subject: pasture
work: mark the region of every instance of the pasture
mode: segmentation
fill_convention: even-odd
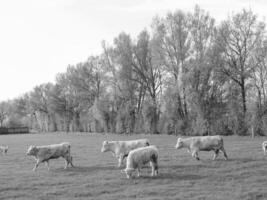
[[[0,156],[0,199],[25,199],[30,200],[43,199],[56,200],[60,199],[69,200],[78,199],[107,200],[144,199],[149,200],[188,199],[192,200],[239,199],[245,200],[260,199],[267,199],[267,158],[263,157],[261,146],[262,141],[267,139],[258,137],[254,139],[246,137],[224,137],[225,148],[229,157],[228,161],[224,160],[221,153],[216,161],[212,161],[213,152],[200,152],[200,162],[193,159],[186,149],[175,150],[176,137],[164,135],[145,135],[123,136],[110,134],[62,133],[50,133],[48,134],[6,135],[0,136],[0,144],[9,145],[9,151],[7,156]],[[117,161],[110,152],[102,153],[100,151],[103,140],[126,140],[138,138],[148,138],[152,144],[158,145],[159,151],[159,176],[150,178],[150,168],[146,167],[142,170],[142,178],[127,179],[125,175],[117,166]],[[50,171],[47,171],[45,164],[41,164],[35,172],[31,171],[35,163],[34,159],[25,155],[28,146],[33,144],[40,145],[64,142],[69,141],[72,145],[73,164],[77,167],[64,170],[64,162],[62,158],[50,162]]]

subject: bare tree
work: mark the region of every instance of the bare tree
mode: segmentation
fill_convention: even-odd
[[[151,133],[158,133],[157,126],[159,120],[158,103],[157,99],[159,90],[161,85],[161,67],[158,63],[153,60],[153,50],[151,42],[150,37],[147,31],[142,31],[139,35],[136,45],[134,47],[134,56],[132,64],[133,71],[137,74],[138,78],[133,80],[138,82],[144,85],[151,99],[151,106],[149,110],[150,125],[150,129]]]
[[[4,126],[3,125],[3,121],[4,122],[8,115],[7,110],[8,103],[6,102],[1,102],[0,105],[0,127]]]
[[[190,54],[189,52],[191,43],[190,34],[190,21],[189,17],[190,16],[179,10],[173,13],[169,13],[165,18],[160,18],[158,17],[154,19],[152,27],[153,29],[153,37],[154,47],[156,54],[155,54],[159,63],[164,67],[165,72],[171,75],[173,81],[168,81],[169,85],[175,93],[174,106],[177,111],[175,116],[170,117],[174,119],[175,132],[177,132],[177,120],[186,120],[187,118],[188,110],[187,106],[186,89],[183,78],[186,72],[186,68]]]
[[[243,10],[242,12],[234,15],[227,20],[222,23],[219,29],[218,37],[217,42],[221,49],[221,54],[226,64],[222,66],[221,71],[228,77],[238,85],[240,89],[242,98],[243,114],[245,118],[245,116],[247,109],[246,103],[247,91],[246,87],[249,79],[251,78],[252,73],[255,66],[251,65],[250,61],[254,53],[256,48],[264,33],[265,25],[257,20],[257,16],[253,14],[251,10]]]

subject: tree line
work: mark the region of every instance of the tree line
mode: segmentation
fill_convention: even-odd
[[[187,13],[181,10],[168,13],[165,17],[154,16],[149,30],[145,29],[135,38],[124,32],[120,33],[114,40],[112,44],[102,41],[102,53],[97,56],[91,56],[84,62],[68,66],[66,72],[57,74],[55,83],[48,83],[37,86],[31,91],[20,97],[0,103],[0,126],[12,127],[17,126],[29,126],[32,130],[48,132],[65,131],[107,132],[128,134],[137,133],[199,135],[212,135],[216,134],[229,135],[246,135],[251,134],[266,135],[267,119],[266,83],[267,79],[267,42],[265,24],[250,10],[243,9],[239,13],[233,14],[218,24],[210,14],[196,5],[194,11]]]

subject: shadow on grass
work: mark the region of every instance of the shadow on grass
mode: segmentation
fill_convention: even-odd
[[[164,169],[175,170],[173,171],[179,170],[183,170],[181,171],[188,170],[194,170],[199,169],[197,170],[204,168],[206,169],[217,168],[216,164],[220,164],[220,162],[212,161],[214,162],[204,161],[206,162],[198,161],[198,163],[194,164],[185,165],[183,164],[171,165],[167,166],[169,165],[160,166],[160,168]]]
[[[55,172],[68,172],[85,173],[92,173],[100,171],[108,171],[115,170],[119,170],[121,169],[114,167],[116,166],[76,166],[74,167],[70,167],[66,169],[62,168],[58,168],[53,170]]]
[[[162,180],[166,179],[175,180],[199,180],[205,178],[205,177],[199,175],[191,174],[185,174],[169,173],[162,173],[158,174],[159,175],[153,177],[149,175],[142,175],[139,177],[135,177],[135,179],[149,179]]]
[[[245,163],[259,161],[259,159],[250,157],[245,157],[247,158],[231,158],[226,161],[229,162],[238,162]]]

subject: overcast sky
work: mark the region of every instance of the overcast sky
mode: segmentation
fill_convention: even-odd
[[[122,31],[130,34],[134,37],[143,29],[150,26],[152,19],[155,15],[165,16],[168,11],[172,11],[179,9],[192,12],[196,4],[207,11],[218,21],[225,19],[233,12],[238,12],[243,8],[251,8],[254,13],[258,14],[261,20],[266,15],[267,5],[267,1],[263,0],[156,0],[0,0],[0,101],[10,99],[21,96],[24,93],[31,91],[33,87],[43,83],[54,82],[56,74],[60,72],[65,72],[68,64],[74,64],[84,61],[91,55],[98,55],[101,51],[101,41],[106,40],[111,44],[113,39]]]

